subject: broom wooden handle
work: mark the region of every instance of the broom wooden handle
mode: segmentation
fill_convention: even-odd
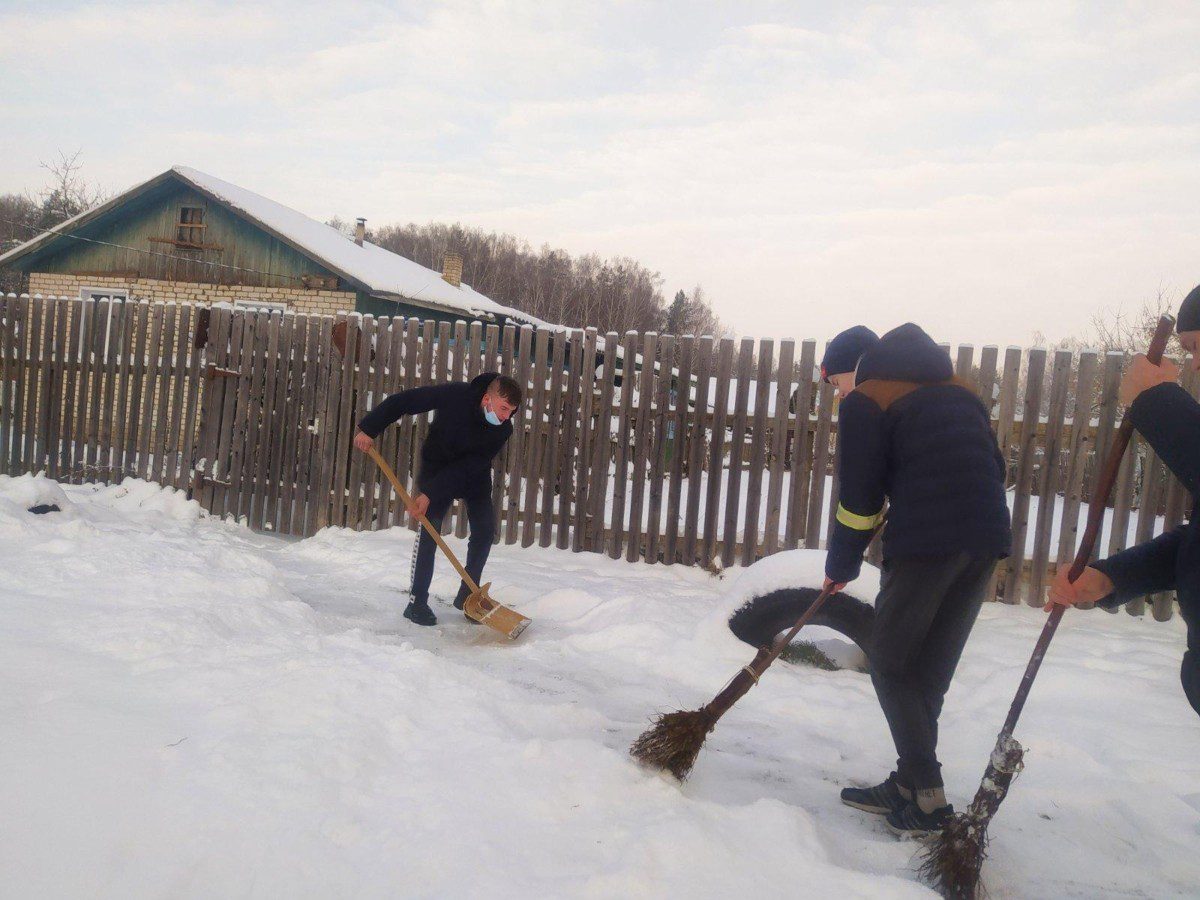
[[[444,540],[438,530],[431,524],[426,516],[420,515],[419,521],[450,561],[458,572],[461,578],[469,587],[472,593],[478,593],[479,587]],[[372,446],[366,451],[389,480],[406,507],[411,507],[412,503],[411,497],[397,477],[390,465],[383,459],[376,447]]]
[[[1087,567],[1100,531],[1108,499],[1116,479],[1124,455],[1132,436],[1133,426],[1127,412],[1113,440],[1089,504],[1086,527],[1067,578],[1073,583]],[[1000,735],[999,742],[1012,735],[1045,654],[1066,609],[1063,605],[1055,604],[1045,623],[1012,704]],[[1175,324],[1173,317],[1163,315],[1158,321],[1146,358],[1156,365],[1160,363]]]

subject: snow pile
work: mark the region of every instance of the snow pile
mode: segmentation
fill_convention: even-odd
[[[14,478],[5,478],[0,487],[0,512],[10,524],[23,524],[24,518],[21,514],[32,507],[41,506],[58,506],[60,510],[68,510],[70,505],[65,493],[57,482],[32,475],[25,475]]]
[[[826,552],[818,550],[798,549],[774,554],[741,571],[732,588],[726,595],[722,603],[730,614],[749,600],[782,588],[797,587],[821,589],[824,583]],[[845,587],[845,593],[872,606],[880,589],[881,573],[876,567],[864,562],[859,578]]]
[[[206,516],[175,492],[132,481],[113,488],[65,487],[65,513],[33,517],[22,504],[33,491],[55,491],[46,481],[0,478],[0,680],[0,789],[8,825],[0,845],[0,879],[19,897],[524,897],[695,896],[929,897],[912,875],[912,846],[895,842],[877,819],[840,806],[837,787],[886,775],[893,755],[868,680],[859,674],[776,665],[719,725],[686,786],[637,767],[626,749],[656,711],[705,703],[752,654],[726,632],[707,630],[729,584],[698,570],[640,565],[548,549],[497,547],[488,569],[495,595],[533,616],[534,624],[516,644],[466,622],[446,603],[437,629],[416,629],[400,617],[414,535],[402,530],[363,534],[330,530],[303,542],[256,535]],[[1199,725],[1175,683],[1183,627],[1091,612],[1068,617],[1021,723],[1028,765],[994,827],[988,877],[994,896],[1167,896],[1189,893],[1200,878],[1194,846],[1200,797]],[[989,607],[971,641],[943,719],[943,747],[951,795],[961,806],[974,791],[1043,615],[1032,609]],[[433,592],[452,597],[456,584],[441,564]]]

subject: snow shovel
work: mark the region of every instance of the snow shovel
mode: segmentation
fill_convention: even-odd
[[[438,531],[423,514],[419,518],[421,523],[452,564],[471,591],[464,604],[464,612],[471,619],[498,631],[515,640],[532,623],[530,619],[499,603],[489,595],[490,582],[479,587],[444,540]],[[411,497],[400,482],[392,469],[373,445],[367,452],[390,481],[406,508],[412,505]]]
[[[1023,767],[1024,750],[1013,734],[1034,680],[1066,608],[1056,604],[1048,616],[998,737],[980,786],[967,811],[954,816],[923,850],[920,874],[948,900],[973,900],[981,895],[979,876],[986,855],[988,826],[1005,798],[1013,780]],[[1100,531],[1107,502],[1133,431],[1133,425],[1127,413],[1114,437],[1090,501],[1085,530],[1067,577],[1073,583],[1087,566]],[[1148,360],[1156,365],[1160,362],[1175,323],[1171,316],[1162,316],[1159,321],[1147,354]]]

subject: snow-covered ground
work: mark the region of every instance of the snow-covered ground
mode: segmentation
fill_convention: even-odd
[[[656,711],[703,704],[753,654],[722,627],[738,574],[630,564],[590,554],[497,546],[489,570],[495,595],[532,616],[535,623],[516,644],[466,622],[446,605],[438,628],[419,629],[400,618],[413,534],[403,529],[361,534],[331,530],[299,543],[260,535],[205,517],[180,495],[143,483],[63,488],[29,477],[0,479],[0,823],[0,894],[16,897],[932,897],[912,875],[913,845],[895,842],[878,819],[839,805],[838,787],[886,775],[893,754],[866,675],[778,665],[719,725],[685,786],[637,767],[625,750]],[[1177,685],[1184,626],[1094,612],[1070,614],[1056,639],[1019,728],[1029,765],[995,821],[987,881],[996,897],[1193,896],[1200,879],[1200,725]],[[973,792],[1044,615],[1030,608],[987,606],[968,648],[943,719],[942,747],[950,794],[961,807]],[[447,597],[455,588],[443,563],[433,587]],[[35,517],[25,507],[49,499],[64,509]]]

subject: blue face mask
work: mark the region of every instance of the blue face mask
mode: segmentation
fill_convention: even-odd
[[[498,426],[502,423],[497,415],[492,410],[485,410],[485,418],[492,426]]]

